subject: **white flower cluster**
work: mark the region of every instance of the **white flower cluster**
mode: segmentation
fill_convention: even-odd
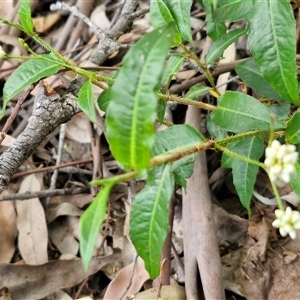
[[[265,155],[266,157],[264,163],[267,168],[268,173],[271,180],[277,184],[279,184],[283,182],[288,183],[290,180],[290,175],[295,172],[295,168],[294,164],[297,162],[298,156],[298,151],[297,153],[295,145],[281,145],[278,140],[274,140],[271,145],[271,146],[266,148]]]
[[[0,58],[3,58],[6,54],[2,48],[2,46],[0,46]]]
[[[287,207],[285,211],[279,209],[275,210],[276,219],[272,222],[273,227],[278,228],[279,228],[280,235],[284,237],[288,234],[293,239],[297,238],[296,237],[296,230],[300,229],[300,212],[298,211],[294,211],[289,207]]]

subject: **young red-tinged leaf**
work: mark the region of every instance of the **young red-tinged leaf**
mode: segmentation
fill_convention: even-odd
[[[207,64],[211,64],[215,63],[216,59],[222,56],[223,52],[233,43],[240,37],[246,34],[246,29],[244,28],[239,28],[234,30],[233,30],[224,35],[218,40],[213,43],[208,52],[205,56],[205,60]]]
[[[174,23],[170,23],[162,27],[158,28],[147,34],[136,43],[129,51],[124,58],[122,67],[119,71],[115,81],[111,88],[111,100],[107,108],[106,121],[105,128],[111,151],[117,161],[122,168],[127,170],[132,169],[139,171],[147,169],[149,165],[151,156],[151,148],[154,142],[155,135],[154,124],[156,119],[157,99],[156,89],[160,81],[160,75],[163,69],[165,58],[173,40],[175,25]]]
[[[233,0],[235,1],[229,0],[221,0],[223,1],[218,1],[217,5],[217,9],[214,11],[213,16],[213,20],[216,22],[232,22],[248,18],[251,14],[252,13],[253,5],[252,0]]]
[[[80,108],[88,117],[92,122],[96,123],[96,113],[95,106],[93,98],[92,82],[89,80],[84,83],[79,92],[78,97],[78,104]]]
[[[60,69],[60,65],[55,63],[55,58],[50,54],[45,54],[44,57],[48,59],[53,59],[53,62],[45,61],[41,59],[31,59],[25,62],[14,71],[10,76],[6,82],[4,86],[3,93],[3,109],[0,118],[2,118],[4,114],[6,106],[9,100],[27,87],[31,84],[36,82],[45,77],[51,76],[56,73]]]
[[[79,230],[80,242],[80,252],[83,264],[85,270],[88,270],[91,259],[93,255],[95,246],[100,229],[102,223],[106,214],[107,205],[107,201],[111,190],[114,184],[112,181],[102,188],[93,201],[80,218]]]
[[[33,33],[33,22],[31,16],[31,11],[30,7],[29,0],[23,0],[21,1],[20,2],[20,7],[18,12],[21,22],[22,27],[25,32],[30,35],[31,34]]]
[[[211,113],[212,120],[216,125],[225,130],[237,133],[240,132],[245,132],[251,130],[269,130],[271,127],[271,111],[265,106],[256,99],[250,96],[243,93],[227,91],[226,93],[219,97],[217,109]],[[284,129],[285,127],[284,123],[277,119],[276,119],[274,125],[275,129]]]
[[[255,60],[259,66],[263,77],[267,80],[276,92],[286,101],[299,105],[300,103],[298,93],[296,54],[296,25],[292,7],[289,1],[281,0],[277,1],[271,0],[254,0],[254,9],[248,21],[248,40],[251,52]]]
[[[300,121],[300,111],[298,110],[292,117],[287,124],[285,135],[287,141],[294,144],[299,144],[300,142],[300,125],[299,127]]]
[[[179,30],[181,37],[185,40],[192,44],[193,44],[192,34],[191,31],[190,18],[191,6],[193,2],[192,0],[166,0],[165,2],[173,17]]]
[[[149,172],[146,186],[134,199],[130,216],[130,235],[132,242],[136,249],[139,256],[144,260],[146,269],[152,279],[156,278],[159,274],[161,253],[162,249],[168,230],[168,208],[169,202],[174,190],[174,177],[171,171],[171,164],[159,166]]]
[[[162,26],[174,20],[171,14],[171,13],[165,3],[161,0],[158,0],[154,1],[150,1],[150,13],[151,21],[155,29],[156,28]],[[176,46],[180,44],[181,42],[181,38],[180,33],[176,25],[174,37],[172,44],[172,46]]]
[[[283,101],[282,96],[281,98],[278,94],[271,86],[263,77],[259,68],[259,67],[253,58],[250,58],[246,60],[237,65],[235,69],[238,75],[244,82],[247,85],[257,92],[261,95],[268,98],[273,99],[280,101]]]
[[[248,212],[249,217],[251,213],[250,206],[251,199],[258,170],[258,166],[232,157],[228,158],[227,154],[223,153],[222,160],[222,167],[231,167],[233,175],[233,182],[241,202]],[[228,144],[227,147],[231,151],[250,159],[256,160],[258,161],[262,155],[264,151],[264,143],[262,138],[257,136],[251,138],[243,139],[243,140]]]

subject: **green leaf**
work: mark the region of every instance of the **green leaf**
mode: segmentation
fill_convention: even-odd
[[[207,35],[213,40],[211,41],[215,41],[222,37],[225,33],[226,35],[227,28],[225,24],[223,23],[216,23],[213,21],[212,14],[213,8],[212,10],[212,5],[210,0],[204,0],[202,1],[198,0],[199,3],[204,7],[206,14],[206,21],[205,19],[206,25],[206,29]]]
[[[191,0],[166,0],[165,2],[175,21],[181,35],[181,37],[190,43],[193,44],[190,21],[190,16],[191,6],[193,1]],[[150,2],[154,2],[156,1],[152,1]]]
[[[187,93],[185,96],[185,98],[192,99],[197,99],[202,95],[206,94],[209,90],[209,87],[201,85],[202,84],[195,84],[195,85],[191,87],[191,88]]]
[[[25,32],[30,35],[33,34],[33,22],[31,16],[31,11],[29,3],[29,0],[22,0],[24,1],[20,1],[20,7],[18,13],[21,21],[22,27]]]
[[[155,29],[156,28],[160,27],[174,20],[171,14],[171,13],[165,3],[161,0],[157,0],[155,1],[150,1],[150,15],[151,21]],[[180,44],[181,42],[181,35],[176,25],[176,27],[172,44],[172,46],[176,46]]]
[[[253,5],[252,0],[221,0],[223,1],[218,1],[217,9],[214,11],[213,16],[213,20],[216,22],[232,22],[248,18],[251,14],[253,9]]]
[[[211,114],[208,114],[206,119],[207,123],[207,129],[210,135],[215,139],[220,139],[224,138],[227,134],[227,131],[222,129],[218,126],[212,121]]]
[[[174,190],[174,177],[171,171],[171,165],[170,164],[157,167],[149,173],[147,183],[144,189],[135,197],[130,215],[130,234],[131,240],[136,249],[138,254],[144,261],[146,269],[152,279],[156,278],[159,274],[160,266],[161,251],[168,232],[168,210],[169,202]]]
[[[107,204],[107,200],[114,183],[111,182],[103,187],[99,193],[98,193],[93,201],[80,218],[79,228],[80,244],[80,252],[82,259],[83,265],[85,270],[88,270],[89,264],[93,255],[95,246],[99,233],[100,227],[104,219],[106,214]]]
[[[97,120],[96,114],[95,107],[93,99],[93,93],[92,84],[91,80],[89,80],[84,83],[79,91],[78,96],[78,104],[80,108],[88,117],[92,122],[96,123],[96,118]]]
[[[179,54],[172,54],[167,61],[163,70],[161,84],[164,88],[168,88],[173,75],[177,73],[179,71],[182,64],[185,58],[185,57]]]
[[[292,7],[288,1],[284,0],[277,1],[271,0],[254,0],[254,13],[248,22],[248,40],[250,49],[255,60],[259,66],[263,76],[280,96],[287,101],[299,105],[297,76],[296,53],[296,25]]]
[[[222,167],[226,167],[228,168],[231,164],[233,175],[233,182],[242,204],[248,211],[249,217],[251,213],[250,204],[253,190],[258,170],[258,166],[232,157],[229,160],[227,155],[223,152],[222,161]],[[264,143],[262,138],[257,136],[238,141],[233,143],[228,143],[227,148],[231,151],[250,159],[258,161],[262,155],[264,151]]]
[[[272,87],[263,77],[258,65],[257,64],[253,58],[250,58],[246,60],[237,65],[235,69],[237,73],[238,76],[250,87],[261,95],[268,98],[274,99],[279,101],[283,101],[284,100]]]
[[[300,199],[300,164],[297,162],[295,165],[295,171],[291,176],[291,178],[290,183],[293,190]]]
[[[133,169],[140,171],[148,168],[151,156],[151,148],[154,142],[155,136],[154,123],[156,119],[157,99],[156,88],[160,80],[160,75],[163,68],[166,55],[171,45],[173,39],[174,23],[170,23],[162,27],[158,28],[147,34],[136,43],[129,51],[124,58],[122,67],[119,71],[115,81],[111,89],[111,100],[107,108],[106,121],[106,132],[112,153],[119,164],[124,170]]]
[[[218,58],[222,55],[226,48],[227,48],[233,43],[240,37],[246,34],[246,29],[244,28],[240,28],[231,31],[224,35],[218,40],[213,43],[208,52],[205,56],[205,62],[209,64],[213,64],[216,60]]]
[[[20,24],[14,23],[13,23],[5,19],[1,18],[0,17],[0,20],[3,24],[19,29],[21,32],[23,28]]]
[[[166,153],[180,152],[183,148],[190,147],[197,145],[205,140],[203,136],[194,128],[188,125],[175,125],[157,133],[155,143],[152,149],[153,156],[155,156]],[[175,174],[175,179],[176,183],[186,188],[186,179],[190,177],[193,171],[196,154],[192,154],[175,161],[172,166],[172,170]]]
[[[291,104],[287,102],[282,102],[284,103],[279,103],[273,104],[269,106],[269,110],[277,116],[275,117],[282,121],[286,121],[289,117],[290,114]]]
[[[158,101],[157,110],[157,114],[158,120],[160,123],[161,124],[163,123],[166,109],[167,104],[166,100],[162,99],[159,99]]]
[[[287,126],[285,134],[286,139],[289,143],[296,144],[300,143],[300,125],[299,127],[300,121],[300,111],[298,110],[292,117],[287,124]]]
[[[3,117],[5,110],[6,104],[7,106],[8,101],[31,84],[37,82],[42,78],[50,76],[56,73],[60,69],[60,65],[40,59],[30,59],[17,68],[10,76],[6,82],[4,86],[3,93],[3,109],[1,114],[1,118]],[[55,60],[51,54],[46,54],[41,56],[46,57],[44,58]]]
[[[235,132],[235,133],[258,129],[259,130],[269,130],[271,127],[271,114],[270,110],[256,99],[250,96],[243,93],[227,91],[226,93],[221,96],[218,100],[218,105],[216,110],[211,113],[212,121],[218,126],[228,131]],[[283,123],[276,118],[274,125],[276,129],[282,129],[285,127]]]
[[[106,112],[108,105],[111,100],[111,90],[109,87],[109,89],[102,92],[99,96],[97,100],[99,107],[102,111]]]

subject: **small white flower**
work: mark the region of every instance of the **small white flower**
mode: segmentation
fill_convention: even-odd
[[[293,239],[297,238],[296,237],[296,230],[300,229],[300,212],[298,211],[294,211],[289,207],[287,207],[285,211],[279,209],[275,210],[275,213],[276,219],[273,221],[272,226],[279,229],[280,234],[284,237],[288,234]]]
[[[3,58],[6,54],[3,50],[1,45],[0,48],[0,58]]]
[[[298,157],[298,151],[297,153],[295,145],[281,145],[278,140],[274,140],[271,145],[271,146],[266,148],[265,155],[266,158],[264,163],[268,172],[270,179],[278,185],[283,182],[288,183],[290,180],[290,176],[295,170],[295,166],[294,166],[297,161]]]

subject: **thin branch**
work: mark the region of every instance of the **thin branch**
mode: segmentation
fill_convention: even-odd
[[[23,200],[26,200],[36,198],[40,198],[51,197],[61,195],[71,195],[87,193],[89,192],[89,187],[80,188],[82,187],[78,188],[58,189],[51,190],[47,190],[31,192],[28,192],[16,194],[11,194],[0,196],[0,201]]]

